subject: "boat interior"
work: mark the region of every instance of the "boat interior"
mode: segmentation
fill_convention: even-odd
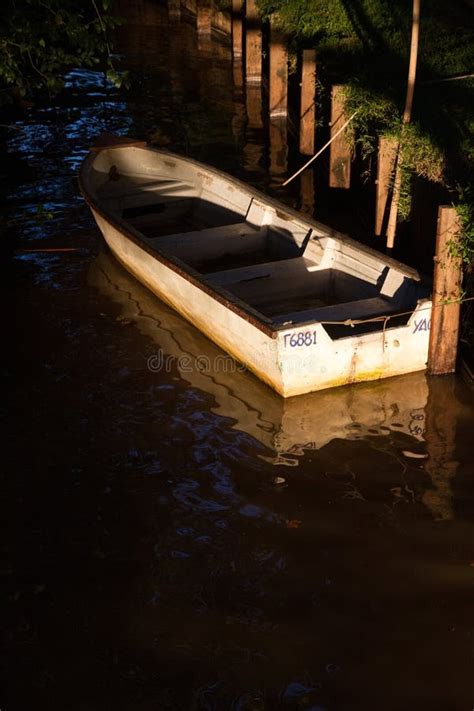
[[[382,329],[383,322],[360,324],[355,329],[339,323],[349,319],[366,319],[391,314],[390,326],[408,322],[409,315],[395,316],[414,309],[418,299],[424,295],[416,275],[398,269],[381,255],[360,248],[324,227],[320,230],[283,212],[220,176],[203,176],[198,186],[195,180],[174,178],[166,175],[115,174],[113,165],[107,178],[96,190],[102,205],[136,231],[148,246],[181,265],[208,285],[250,307],[275,328],[318,322],[328,322],[326,328],[332,339]]]

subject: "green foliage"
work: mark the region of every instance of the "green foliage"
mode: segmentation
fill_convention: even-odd
[[[463,0],[433,0],[422,4],[418,68],[413,123],[402,128],[401,113],[405,97],[413,4],[406,0],[274,0],[256,0],[263,14],[281,27],[290,38],[316,48],[320,72],[345,84],[346,115],[357,113],[346,132],[350,140],[366,156],[376,150],[378,135],[393,136],[400,140],[401,190],[399,214],[402,219],[409,218],[413,177],[419,176],[452,189],[455,184],[467,185],[472,179],[472,166],[474,162],[474,81],[436,82],[445,77],[472,73],[474,65],[474,25],[472,11]],[[472,194],[469,199],[460,197],[459,201],[466,226],[463,240],[468,254],[472,254],[472,222],[465,214],[472,202]]]
[[[258,5],[264,17],[275,16],[276,23],[284,31],[299,38],[314,39],[320,42],[335,39],[341,40],[352,35],[352,28],[342,3],[338,0],[325,0],[325,2],[306,2],[302,0],[258,0]]]
[[[345,111],[348,116],[357,112],[346,133],[354,148],[358,148],[364,157],[375,151],[379,136],[392,136],[400,142],[400,161],[401,175],[399,217],[403,220],[410,217],[413,177],[418,176],[444,187],[456,195],[457,210],[463,227],[460,237],[450,248],[465,264],[472,265],[474,258],[474,193],[472,186],[474,155],[474,78],[451,82],[438,82],[445,77],[471,74],[474,66],[474,24],[472,11],[464,0],[433,0],[422,4],[420,44],[413,122],[402,127],[401,114],[405,95],[411,27],[411,2],[405,0],[256,0],[263,16],[270,19],[282,29],[293,43],[313,46],[317,50],[319,70],[317,80],[324,74],[345,84]],[[322,87],[318,86],[317,97],[321,97]]]
[[[395,102],[382,93],[364,84],[356,77],[347,82],[345,86],[345,107],[347,116],[357,112],[354,118],[349,125],[346,135],[354,147],[358,146],[361,150],[363,157],[367,157],[376,149],[378,135],[397,134],[399,129],[399,117]]]
[[[111,81],[118,84],[122,80],[113,67],[108,35],[121,21],[109,13],[110,0],[3,0],[0,11],[0,101],[9,101],[14,96],[30,98],[39,91],[46,90],[52,95],[62,88],[62,73],[71,66],[96,67],[102,60],[106,63]]]
[[[471,184],[465,188],[458,186],[459,201],[456,208],[461,224],[461,231],[459,239],[454,248],[456,255],[460,257],[465,264],[472,265],[474,258],[474,191]]]
[[[418,123],[412,123],[403,127],[401,139],[401,163],[403,168],[434,183],[444,184],[445,172],[445,157],[440,149],[432,139],[430,135],[423,131]]]

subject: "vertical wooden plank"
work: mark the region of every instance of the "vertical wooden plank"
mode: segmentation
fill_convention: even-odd
[[[377,175],[376,182],[375,231],[375,235],[380,236],[382,233],[384,218],[388,209],[388,199],[394,177],[395,163],[397,153],[398,141],[394,138],[380,137],[378,149]]]
[[[236,101],[234,105],[234,114],[232,120],[232,133],[234,137],[235,142],[238,146],[245,144],[245,133],[246,119],[245,108],[243,103]]]
[[[282,33],[272,23],[270,33],[269,62],[269,112],[271,120],[285,121],[287,117],[288,108],[287,104],[288,100],[288,57],[287,52],[286,39]]]
[[[345,137],[345,131],[343,131],[333,141],[330,146],[330,166],[329,183],[330,187],[335,188],[346,189],[350,188],[351,170],[351,149]],[[331,112],[331,139],[347,119],[344,112],[343,91],[343,85],[334,85],[332,89]]]
[[[438,375],[455,372],[459,332],[460,314],[460,303],[455,301],[461,297],[462,265],[460,258],[451,256],[452,245],[457,243],[459,237],[460,223],[455,207],[441,206],[438,213],[438,219],[432,302],[433,304],[430,333],[428,369],[431,374]]]
[[[242,89],[243,85],[243,68],[242,64],[241,57],[240,58],[233,56],[232,66],[233,74],[233,78],[234,88],[238,90],[238,89]]]
[[[242,62],[243,52],[243,34],[242,19],[237,16],[233,16],[232,21],[232,43],[233,59],[236,61]]]
[[[246,110],[248,122],[248,127],[252,129],[259,129],[263,127],[262,106],[262,92],[260,86],[252,85],[246,85]]]
[[[301,84],[300,119],[300,140],[299,144],[301,153],[307,155],[313,155],[315,152],[315,133],[316,111],[315,105],[316,83],[316,51],[313,49],[303,49]]]
[[[315,194],[314,173],[312,168],[309,168],[300,175],[300,190],[301,204],[300,211],[313,217],[315,208]]]
[[[197,15],[197,0],[184,0],[184,7],[189,13],[193,15]]]
[[[210,37],[211,35],[212,9],[212,0],[200,0],[197,4],[197,28],[198,34],[203,35]]]
[[[229,12],[220,10],[217,5],[212,18],[212,24],[215,29],[222,34],[227,37],[231,37],[232,28],[231,15]]]
[[[270,181],[270,188],[278,188],[287,176],[287,161],[288,157],[287,136],[287,125],[285,121],[270,121],[269,126],[269,151],[270,163],[269,167]]]
[[[262,81],[262,37],[261,22],[256,5],[255,0],[247,0],[246,5],[246,21],[245,25],[246,35],[246,82],[252,84],[260,84]]]
[[[454,505],[453,480],[457,473],[458,465],[455,454],[456,450],[457,424],[462,411],[462,406],[456,393],[456,386],[455,377],[443,379],[431,378],[429,386],[429,395],[426,410],[426,424],[423,438],[426,443],[427,458],[424,464],[424,468],[431,480],[431,486],[424,491],[422,498],[423,504],[429,508],[435,520],[452,520],[455,516]]]
[[[242,0],[233,0],[232,5],[232,52],[234,61],[242,61],[243,53],[243,29],[242,14],[243,4]]]
[[[181,14],[181,0],[168,0],[168,15],[171,20],[176,21],[180,20]]]

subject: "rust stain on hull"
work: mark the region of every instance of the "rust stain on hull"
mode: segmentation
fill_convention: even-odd
[[[353,376],[342,376],[339,378],[329,380],[319,383],[313,388],[304,390],[300,389],[292,388],[284,390],[281,394],[285,397],[293,397],[304,393],[340,387],[345,385],[349,385],[383,379],[390,377],[396,377],[401,375],[405,375],[409,372],[415,372],[427,369],[424,367],[413,369],[411,367],[409,371],[403,370],[393,370],[375,369],[371,371],[365,371]]]

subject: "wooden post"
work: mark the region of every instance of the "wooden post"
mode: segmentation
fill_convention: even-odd
[[[199,35],[210,37],[211,35],[212,7],[212,0],[200,0],[197,5],[197,31]]]
[[[246,85],[246,110],[248,122],[248,127],[252,129],[259,129],[263,127],[262,106],[262,91],[260,86],[250,85]]]
[[[428,371],[435,376],[455,372],[459,332],[460,312],[460,304],[458,300],[461,295],[462,263],[460,257],[453,257],[450,253],[452,246],[457,243],[460,227],[460,222],[455,207],[441,206],[438,213],[438,218],[434,275],[429,349],[428,364]]]
[[[270,120],[286,121],[288,109],[287,105],[288,101],[288,60],[286,40],[283,34],[272,24],[270,37],[269,60],[269,108]]]
[[[189,13],[193,15],[197,15],[197,0],[184,0],[184,9],[188,11]]]
[[[236,144],[240,145],[244,144],[245,140],[245,133],[246,117],[244,104],[240,102],[236,102],[234,105],[234,115],[232,119],[232,132]]]
[[[454,378],[440,379],[432,378],[429,385],[429,395],[427,405],[425,409],[426,415],[425,431],[423,437],[426,443],[426,451],[428,456],[424,465],[425,472],[431,478],[431,486],[425,490],[422,496],[422,503],[429,508],[436,520],[451,520],[455,517],[454,502],[453,481],[458,469],[458,464],[456,456],[456,444],[457,426],[462,410],[462,405],[456,392],[456,383]]]
[[[287,127],[285,121],[270,121],[269,126],[269,151],[270,163],[269,167],[270,179],[270,187],[275,188],[279,187],[287,175],[287,160],[288,156],[287,139]]]
[[[181,0],[168,0],[168,14],[170,19],[174,21],[179,20],[181,15]]]
[[[213,15],[212,24],[214,28],[217,32],[222,34],[225,37],[231,38],[232,28],[232,23],[231,14],[227,11],[220,10],[218,5],[216,5]]]
[[[346,189],[350,188],[351,170],[351,149],[345,137],[345,133],[343,130],[333,141],[330,146],[330,166],[329,183],[330,187],[335,188]],[[343,91],[343,85],[333,85],[332,90],[331,113],[331,138],[347,119],[344,112]]]
[[[242,61],[243,53],[243,38],[242,15],[243,0],[233,0],[232,5],[232,48],[233,60],[240,62]]]
[[[420,24],[420,12],[421,0],[413,0],[412,19],[411,45],[405,106],[403,115],[400,141],[398,144],[397,151],[398,155],[404,139],[404,127],[411,122],[412,109],[417,68],[419,36]],[[387,239],[386,246],[389,251],[393,249],[397,223],[397,217],[400,198],[401,178],[401,169],[400,160],[397,160],[393,191],[387,230]]]
[[[262,38],[261,23],[256,6],[255,0],[247,0],[246,5],[246,80],[248,84],[260,84],[262,81]]]
[[[301,204],[300,211],[311,216],[311,218],[314,214],[315,204],[315,194],[314,173],[312,167],[302,173],[300,177],[300,190]]]
[[[316,82],[316,51],[313,49],[303,49],[301,85],[300,118],[300,141],[299,145],[301,154],[312,155],[315,153],[315,127],[316,115],[315,104]]]
[[[385,215],[388,209],[388,198],[391,191],[394,174],[398,143],[395,138],[380,137],[378,149],[377,177],[376,182],[375,235],[379,236],[382,234]]]

